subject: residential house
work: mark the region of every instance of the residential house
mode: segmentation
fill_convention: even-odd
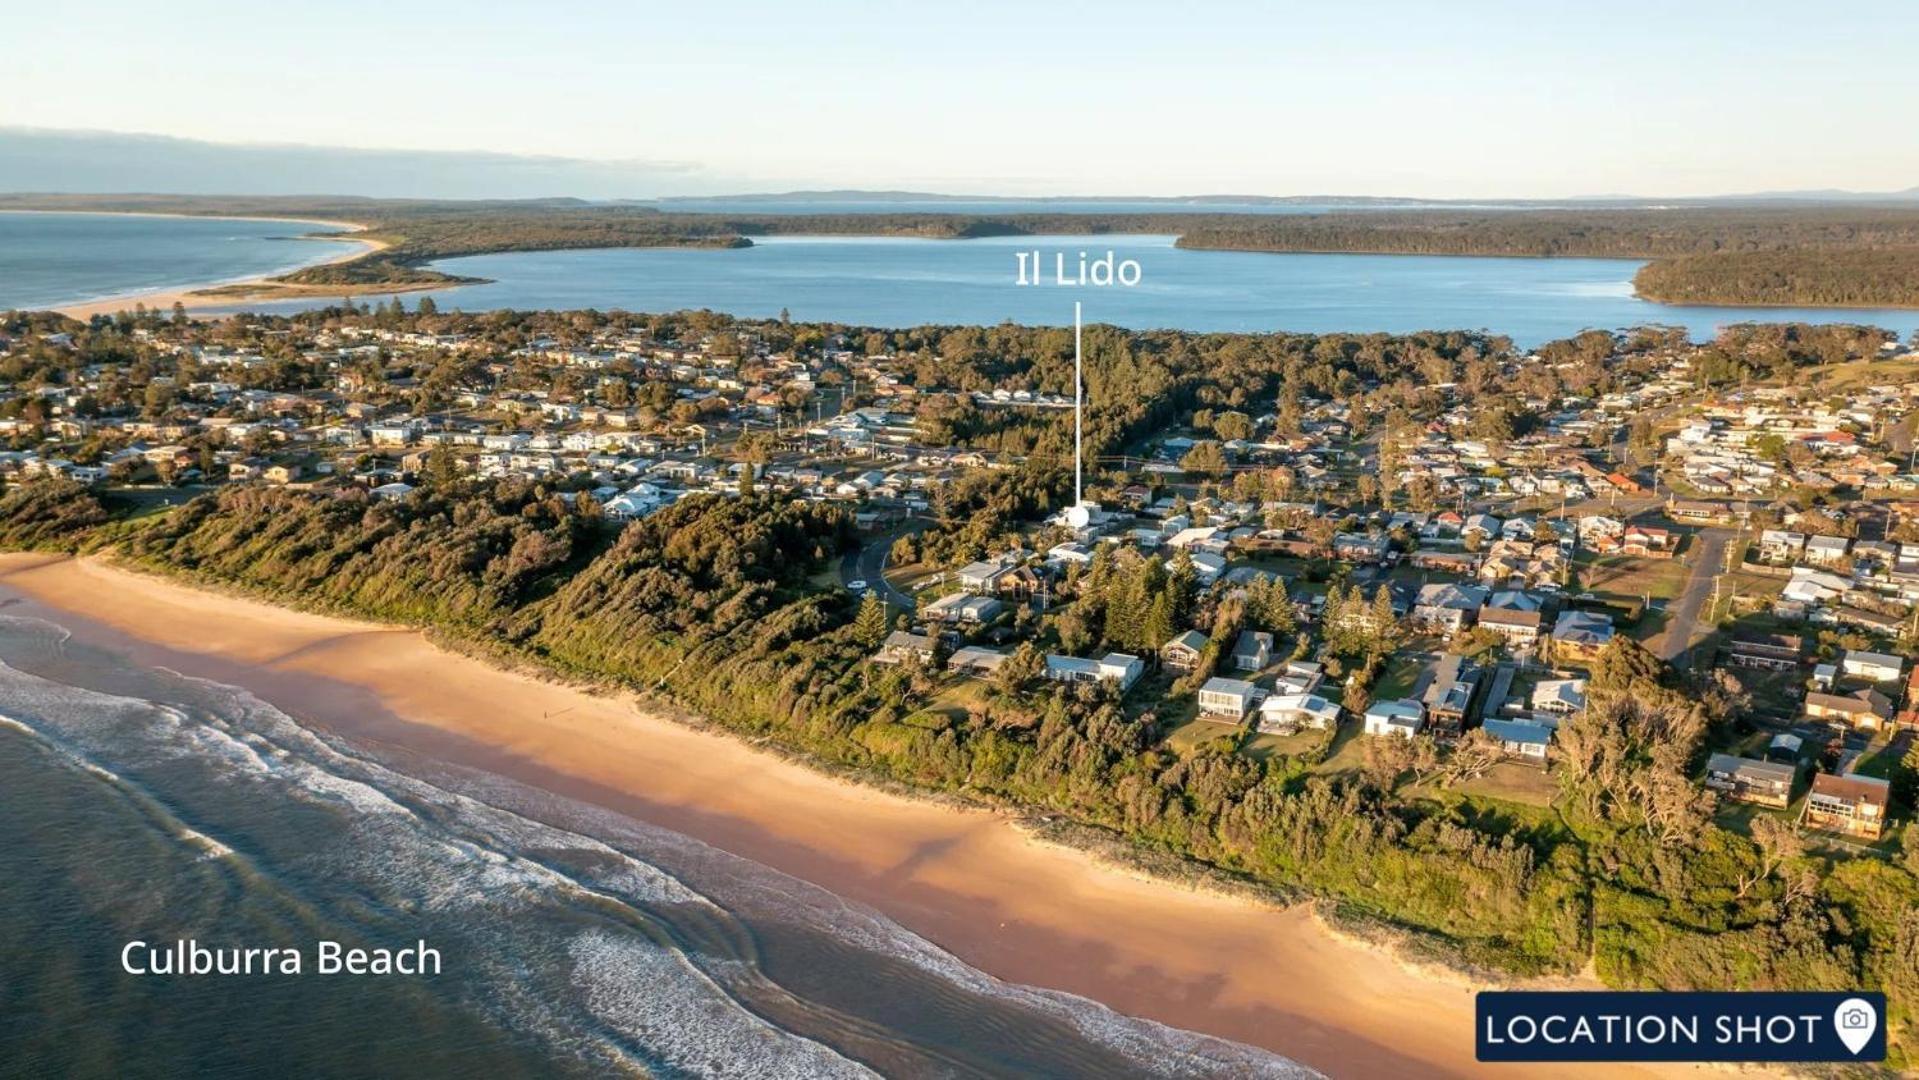
[[[1671,558],[1676,550],[1676,536],[1667,529],[1649,526],[1635,525],[1626,529],[1621,538],[1621,550],[1623,554],[1655,558]]]
[[[1761,561],[1783,564],[1789,564],[1797,561],[1806,545],[1806,537],[1799,533],[1773,529],[1762,530],[1756,551]]]
[[[1789,671],[1798,668],[1804,642],[1799,636],[1779,634],[1742,634],[1735,637],[1721,648],[1721,654],[1727,664],[1752,669],[1779,671]]]
[[[1434,664],[1422,701],[1428,721],[1437,737],[1448,739],[1459,737],[1476,717],[1483,672],[1465,663],[1465,658],[1458,654],[1447,654]]]
[[[1714,753],[1708,759],[1705,785],[1735,800],[1785,809],[1789,803],[1797,769],[1793,765],[1750,759],[1722,753]]]
[[[948,669],[959,674],[978,677],[990,676],[1010,655],[1005,651],[979,646],[966,646],[954,651],[948,662]]]
[[[1098,659],[1091,659],[1052,654],[1045,656],[1046,676],[1050,679],[1062,682],[1105,682],[1116,686],[1122,693],[1130,688],[1143,673],[1144,667],[1140,658],[1128,654],[1110,653]]]
[[[1591,663],[1615,635],[1611,617],[1605,614],[1576,610],[1568,610],[1560,613],[1555,623],[1551,636],[1554,655],[1565,663]]]
[[[1210,586],[1226,571],[1227,562],[1223,556],[1207,552],[1197,552],[1190,556],[1196,582],[1202,587]]]
[[[923,613],[926,618],[942,622],[969,624],[984,624],[998,617],[1003,609],[1002,601],[990,596],[976,596],[961,592],[938,598],[925,606]]]
[[[889,633],[873,659],[880,663],[904,663],[914,659],[927,664],[932,661],[935,650],[935,640],[930,634],[917,634],[906,631],[894,631]]]
[[[1205,649],[1210,643],[1208,637],[1196,630],[1187,630],[1176,636],[1159,650],[1162,665],[1179,672],[1190,672],[1197,666]]]
[[[1542,632],[1543,614],[1539,609],[1526,610],[1487,606],[1481,608],[1477,615],[1477,625],[1501,635],[1511,647],[1518,649],[1529,648],[1536,644]]]
[[[1858,730],[1877,731],[1893,717],[1892,701],[1876,689],[1864,689],[1847,695],[1813,692],[1806,695],[1805,712],[1808,717],[1842,723]]]
[[[1280,695],[1313,693],[1324,681],[1323,667],[1319,662],[1295,660],[1287,662],[1274,681],[1274,693]]]
[[[1840,566],[1848,556],[1850,541],[1847,537],[1829,536],[1812,536],[1805,542],[1802,558],[1806,564],[1819,567],[1831,568]]]
[[[1374,702],[1364,715],[1363,724],[1365,734],[1377,736],[1392,735],[1410,736],[1418,734],[1425,725],[1424,707],[1418,702],[1407,699]]]
[[[1904,659],[1898,656],[1858,650],[1846,650],[1839,668],[1844,675],[1874,682],[1898,682],[1904,670]]]
[[[1529,703],[1533,711],[1560,716],[1569,716],[1583,711],[1586,705],[1587,680],[1579,678],[1544,679],[1535,684]]]
[[[1484,729],[1506,755],[1529,763],[1542,764],[1546,761],[1553,730],[1546,725],[1520,720],[1488,719],[1483,724]]]
[[[997,592],[1000,580],[1009,572],[1010,568],[998,562],[974,562],[960,569],[958,576],[961,586],[968,591],[979,594],[989,594]]]
[[[1884,829],[1890,798],[1888,781],[1854,774],[1842,775],[1820,773],[1814,777],[1801,817],[1802,823],[1808,827],[1841,834],[1869,841],[1878,839]]]
[[[1264,699],[1258,707],[1257,729],[1263,733],[1290,734],[1301,729],[1328,730],[1337,727],[1340,709],[1337,704],[1314,693],[1276,693]]]
[[[1411,613],[1411,622],[1424,629],[1448,635],[1456,633],[1471,623],[1490,595],[1490,590],[1482,586],[1448,583],[1434,583],[1421,586]]]
[[[1234,669],[1242,671],[1258,671],[1270,664],[1274,640],[1273,634],[1264,631],[1242,630],[1233,647],[1231,658]]]
[[[1388,537],[1353,533],[1341,533],[1335,536],[1334,545],[1335,557],[1359,564],[1375,564],[1385,561],[1391,543]]]
[[[1242,721],[1252,706],[1259,691],[1252,683],[1236,679],[1212,677],[1197,691],[1199,715],[1202,719],[1224,719],[1236,724]]]

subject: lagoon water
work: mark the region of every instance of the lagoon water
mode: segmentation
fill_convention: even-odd
[[[1633,297],[1631,279],[1640,264],[1632,260],[1285,254],[1183,250],[1168,236],[1069,236],[936,240],[871,237],[762,237],[745,249],[611,249],[507,253],[440,260],[435,268],[489,282],[429,293],[444,309],[593,308],[651,312],[705,307],[742,316],[771,317],[786,309],[796,319],[894,327],[1012,321],[1038,325],[1066,325],[1074,298],[1084,302],[1086,319],[1141,329],[1174,328],[1201,331],[1406,332],[1424,329],[1487,329],[1529,346],[1586,329],[1658,324],[1683,326],[1702,339],[1728,323],[1747,321],[1863,322],[1910,334],[1919,328],[1919,310],[1668,307]],[[336,244],[293,239],[326,228],[291,222],[116,215],[0,213],[0,307],[45,307],[115,295],[271,273],[336,255]],[[1125,290],[1015,286],[1015,252],[1114,252],[1143,264],[1142,285]],[[210,308],[286,312],[335,302],[323,299]],[[860,203],[861,210],[978,209],[969,206]],[[765,213],[836,209],[832,206],[771,204]]]
[[[309,234],[347,231],[344,227],[274,220],[73,213],[6,212],[0,212],[0,309],[45,307],[195,284],[230,281],[279,272],[340,256],[347,248],[343,242],[300,239]]]
[[[768,237],[745,249],[622,249],[508,253],[441,260],[434,268],[490,282],[432,293],[442,309],[616,308],[643,313],[703,307],[749,317],[773,317],[785,308],[795,320],[895,327],[935,324],[1069,324],[1074,299],[1082,300],[1086,320],[1142,329],[1175,328],[1199,331],[1407,332],[1425,329],[1488,329],[1528,346],[1588,329],[1658,324],[1684,326],[1696,337],[1710,337],[1721,325],[1746,321],[1866,322],[1909,334],[1919,327],[1919,311],[1669,307],[1637,299],[1631,291],[1636,261],[1196,251],[1176,248],[1172,236],[1073,236],[938,240],[862,237]],[[1144,280],[1134,289],[1075,289],[1015,285],[1015,252],[1036,248],[1049,253],[1112,252],[1141,262]],[[292,310],[300,305],[254,305],[263,310]]]

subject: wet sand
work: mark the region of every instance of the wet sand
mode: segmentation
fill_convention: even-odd
[[[67,317],[84,320],[100,314],[113,315],[142,303],[149,309],[169,309],[177,302],[190,311],[258,300],[286,300],[318,296],[335,300],[348,295],[388,295],[429,288],[445,288],[444,284],[363,286],[357,285],[305,286],[276,282],[270,279],[294,271],[290,269],[243,279],[187,284],[165,289],[123,294],[53,308]],[[355,231],[314,237],[315,242],[353,245],[332,257],[292,269],[304,269],[354,260],[391,246],[385,241],[358,238],[353,233],[367,230],[364,223],[290,218],[250,218],[246,220],[284,221],[293,224],[344,226]],[[198,216],[194,215],[142,215],[147,216]]]
[[[1331,932],[1304,905],[1282,909],[1144,878],[1075,850],[1034,840],[1005,815],[898,796],[824,775],[727,735],[681,724],[626,698],[554,685],[442,650],[415,631],[301,613],[188,587],[87,559],[0,555],[0,597],[12,598],[9,614],[39,614],[138,661],[245,687],[305,722],[502,774],[668,827],[870,905],[965,961],[1000,978],[1084,995],[1127,1013],[1262,1046],[1338,1077],[1581,1075],[1577,1070],[1474,1063],[1472,987],[1465,979],[1399,962],[1390,952]],[[1703,1074],[1701,1069],[1613,1067],[1583,1073],[1594,1076]]]

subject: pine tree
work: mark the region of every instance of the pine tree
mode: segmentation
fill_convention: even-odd
[[[1162,591],[1156,595],[1148,609],[1141,630],[1140,649],[1156,651],[1173,637],[1175,624],[1170,594]]]
[[[1104,627],[1106,641],[1122,648],[1137,648],[1142,635],[1147,603],[1140,566],[1136,563],[1116,569],[1109,584]]]
[[[1376,592],[1371,609],[1371,632],[1373,643],[1373,651],[1383,653],[1391,650],[1398,636],[1398,626],[1389,585],[1382,583]]]
[[[437,490],[444,492],[457,485],[461,477],[461,470],[459,460],[449,445],[442,442],[429,452],[427,460],[426,477],[430,486]]]
[[[888,613],[886,605],[875,590],[869,590],[864,597],[853,624],[853,632],[855,639],[867,648],[875,648],[886,638],[888,631]]]
[[[1165,587],[1171,602],[1171,617],[1175,625],[1184,625],[1191,617],[1194,598],[1196,594],[1197,574],[1189,553],[1183,549],[1175,556]]]

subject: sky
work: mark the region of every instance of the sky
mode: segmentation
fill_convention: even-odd
[[[1918,5],[1902,0],[1822,4],[1672,0],[1568,5],[1482,2],[1212,3],[676,3],[220,3],[72,2],[10,9],[0,136],[39,135],[37,143],[0,144],[0,188],[51,190],[287,191],[366,194],[657,196],[840,187],[1015,195],[1345,194],[1454,198],[1660,197],[1830,188],[1881,191],[1919,186]],[[138,133],[217,143],[196,163],[98,142],[92,155],[22,151],[62,132]],[[319,166],[311,147],[380,151]]]

